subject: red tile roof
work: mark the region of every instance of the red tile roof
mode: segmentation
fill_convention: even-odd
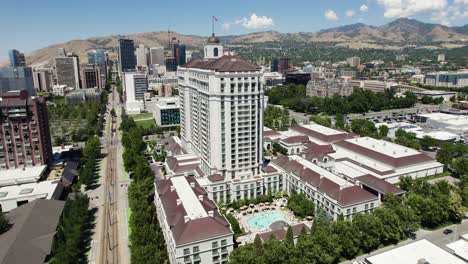
[[[248,62],[236,56],[223,56],[216,59],[203,59],[197,58],[192,60],[182,67],[189,68],[194,68],[212,70],[219,72],[250,72],[259,71],[260,67],[254,64]]]
[[[272,130],[267,130],[263,132],[263,136],[265,137],[276,136],[280,136],[281,134],[279,132]]]
[[[211,175],[207,177],[209,181],[213,182],[217,182],[225,180],[224,179],[224,177],[222,175],[218,174],[214,174],[212,175]]]
[[[281,140],[281,141],[287,143],[285,144],[289,144],[304,143],[309,142],[309,140],[308,136],[303,135],[300,135],[296,136],[292,136]]]
[[[272,236],[273,235],[275,236],[277,240],[283,240],[286,238],[287,228],[283,229],[261,233],[259,235],[262,240],[265,241],[269,240]],[[310,232],[310,228],[303,223],[299,223],[291,226],[293,233],[293,237],[296,238],[299,236],[303,228],[305,229],[308,234]]]
[[[216,204],[208,198],[206,192],[193,177],[185,177],[189,183],[194,183],[195,185],[192,189],[197,197],[200,195],[202,196],[200,203],[207,212],[213,211],[213,216],[209,216],[196,219],[185,219],[186,213],[183,203],[177,204],[179,197],[175,189],[171,188],[173,182],[169,179],[160,180],[156,182],[156,188],[157,194],[162,203],[169,226],[174,238],[176,245],[180,245],[219,236],[232,234],[229,224],[225,218],[218,213]]]
[[[398,195],[401,194],[405,193],[405,191],[390,183],[382,179],[381,179],[369,174],[367,174],[356,178],[355,179],[359,181],[364,185],[368,186],[369,188],[374,189],[384,194],[390,193]]]
[[[362,203],[368,201],[378,200],[377,196],[363,189],[358,186],[351,186],[353,187],[348,187],[343,189],[340,191],[338,199],[337,198],[338,202],[341,206],[347,206],[355,204]]]
[[[273,173],[278,171],[272,166],[268,165],[269,166],[264,167],[263,166],[261,170],[266,173]]]
[[[199,163],[192,163],[190,162],[198,161],[200,159],[196,158],[182,160],[179,160],[175,157],[171,156],[167,157],[166,162],[170,170],[177,174],[180,173],[192,171],[195,171],[196,169],[199,165]],[[192,164],[181,165],[184,163],[189,163]]]

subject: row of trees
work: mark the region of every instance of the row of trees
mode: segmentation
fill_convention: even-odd
[[[337,95],[323,98],[319,97],[307,97],[304,85],[289,84],[285,87],[275,87],[267,91],[266,94],[269,98],[269,104],[283,105],[288,108],[299,112],[310,113],[319,113],[323,112],[329,114],[333,114],[340,113],[344,114],[349,113],[364,113],[370,111],[379,111],[387,109],[404,108],[412,107],[417,101],[416,96],[410,92],[405,93],[405,97],[395,97],[393,91],[389,90],[376,93],[368,90],[364,90],[356,88],[350,96],[344,97]]]
[[[230,256],[230,263],[336,263],[348,259],[352,259],[360,254],[367,253],[384,246],[396,243],[405,238],[408,231],[413,231],[420,227],[433,228],[452,222],[460,222],[464,208],[467,204],[459,197],[460,188],[450,186],[446,181],[430,184],[422,180],[413,180],[409,177],[402,179],[401,187],[408,192],[405,197],[397,197],[390,194],[385,197],[384,206],[366,214],[355,214],[352,221],[345,221],[341,216],[337,222],[324,221],[317,216],[310,235],[303,231],[299,236],[296,245],[292,242],[291,238],[279,241],[273,238],[263,243],[257,239],[254,243],[236,248]]]
[[[80,160],[81,166],[79,176],[79,183],[84,184],[88,187],[95,183],[96,179],[97,168],[96,166],[98,162],[101,157],[101,145],[99,139],[94,136],[88,139],[85,146],[83,150],[83,154]]]
[[[120,128],[123,132],[122,139],[122,144],[124,148],[123,159],[126,170],[132,173],[133,180],[130,185],[128,194],[129,202],[129,206],[132,212],[129,224],[132,231],[130,237],[131,262],[136,263],[166,263],[168,258],[164,238],[158,221],[155,207],[152,196],[154,192],[154,175],[143,153],[146,146],[143,140],[143,132],[141,128],[137,127],[133,119],[129,117],[122,110],[122,122]]]
[[[89,198],[84,194],[76,193],[76,195],[69,198],[66,202],[57,228],[57,232],[54,239],[52,250],[52,257],[49,262],[52,264],[85,263],[87,263],[86,251],[89,247],[89,243],[92,215],[88,209],[89,205]]]

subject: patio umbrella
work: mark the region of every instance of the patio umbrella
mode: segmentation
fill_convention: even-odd
[[[270,203],[268,202],[266,202],[265,205],[270,205]]]
[[[314,218],[311,216],[307,216],[306,219],[310,221]]]
[[[264,203],[259,203],[259,206],[264,206]]]

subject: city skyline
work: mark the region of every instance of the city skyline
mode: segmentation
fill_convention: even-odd
[[[401,17],[414,18],[424,22],[457,26],[467,24],[468,10],[468,2],[463,0],[411,1],[395,1],[389,0],[344,2],[336,0],[310,3],[302,0],[296,0],[285,7],[278,1],[263,2],[225,3],[221,6],[210,0],[201,4],[183,0],[177,4],[163,3],[150,7],[155,4],[144,1],[137,6],[117,7],[119,3],[109,3],[103,2],[86,5],[86,1],[78,3],[72,3],[65,8],[51,1],[46,8],[34,2],[19,5],[13,2],[3,4],[2,9],[6,11],[0,20],[4,24],[10,24],[3,34],[11,37],[4,40],[0,45],[0,50],[6,50],[0,54],[0,64],[7,61],[7,50],[14,48],[28,54],[34,50],[54,44],[76,39],[84,39],[96,36],[170,30],[183,34],[207,36],[211,33],[211,16],[219,18],[214,27],[218,35],[235,35],[259,31],[272,30],[282,32],[313,32],[332,27],[356,23],[363,23],[371,25],[381,25]],[[175,15],[182,7],[189,12],[179,17]],[[125,17],[126,23],[119,23],[117,19]],[[84,12],[87,14],[85,21],[79,14]],[[140,8],[147,5],[151,8]]]

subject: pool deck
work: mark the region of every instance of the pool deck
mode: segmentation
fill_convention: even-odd
[[[299,223],[303,223],[310,227],[311,223],[310,221],[301,221],[297,218],[294,215],[290,210],[285,207],[281,208],[281,205],[287,206],[285,200],[277,200],[269,206],[256,206],[245,211],[252,210],[250,211],[258,210],[258,212],[242,215],[242,212],[237,213],[236,217],[239,222],[241,226],[247,233],[246,235],[237,238],[237,241],[242,244],[253,243],[254,239],[257,234],[267,232],[272,230],[268,227],[259,227],[251,226],[248,222],[249,219],[258,215],[265,215],[277,213],[281,215],[281,219],[277,220],[279,221],[283,220],[290,225],[298,224]],[[272,210],[263,210],[267,207],[270,208],[275,208]]]

